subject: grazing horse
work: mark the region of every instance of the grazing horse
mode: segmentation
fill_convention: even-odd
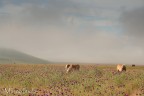
[[[135,67],[135,64],[132,64],[132,67]]]
[[[118,64],[117,67],[117,71],[119,72],[126,71],[126,66],[123,64]]]
[[[75,70],[79,70],[80,69],[80,65],[76,64],[68,64],[65,66],[66,72],[67,73],[68,73]]]

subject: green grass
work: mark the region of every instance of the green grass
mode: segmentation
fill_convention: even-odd
[[[1,64],[0,67],[0,95],[4,95],[9,96],[17,95],[26,96],[30,94],[41,95],[49,95],[54,96],[59,95],[63,96],[67,95],[72,96],[121,96],[133,94],[134,91],[137,90],[142,91],[139,93],[144,95],[144,66],[137,66],[135,67],[127,66],[127,70],[126,72],[118,73],[116,71],[116,65],[98,65],[100,66],[94,65],[81,65],[80,71],[73,72],[68,74],[65,73],[65,65],[61,65],[55,64],[56,65],[49,64],[51,65],[41,64],[35,64],[37,65],[29,64],[21,64],[23,65],[17,64]]]

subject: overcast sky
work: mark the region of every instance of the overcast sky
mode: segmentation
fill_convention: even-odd
[[[74,62],[97,63],[131,63],[144,64],[144,4],[144,0],[0,0],[0,47],[5,48],[12,48],[29,54],[37,57],[52,61],[63,62]]]

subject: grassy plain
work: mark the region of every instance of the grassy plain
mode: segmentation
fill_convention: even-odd
[[[65,64],[0,64],[0,96],[53,96],[144,96],[144,66],[138,66],[132,67],[131,65],[127,65],[127,70],[126,72],[118,73],[116,71],[116,65],[93,65],[95,64],[80,65],[80,71],[70,73],[66,74],[65,71]]]

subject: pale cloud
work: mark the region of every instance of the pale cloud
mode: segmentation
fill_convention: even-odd
[[[143,47],[137,45],[133,43],[131,37],[137,35],[136,33],[128,33],[132,30],[143,30],[142,24],[144,26],[142,19],[144,15],[136,15],[142,13],[142,11],[134,11],[134,9],[143,6],[143,0],[136,1],[126,0],[111,0],[107,1],[103,0],[102,1],[94,0],[90,0],[89,2],[85,0],[60,0],[62,1],[56,0],[47,0],[49,1],[44,0],[45,3],[43,3],[38,0],[31,0],[27,2],[25,1],[14,3],[10,0],[6,0],[0,10],[0,46],[4,47],[13,48],[33,55],[42,58],[52,61],[78,62],[107,63],[143,63],[142,59],[144,55]],[[120,8],[126,6],[126,14],[123,14],[123,10]],[[127,29],[128,31],[126,34],[121,32],[119,29],[123,30]],[[104,27],[109,27],[115,29],[114,32]],[[136,22],[131,20],[136,20],[137,23],[129,25],[129,23]],[[120,21],[121,15],[124,22]],[[140,22],[141,27],[136,25]],[[98,29],[99,26],[103,29]],[[122,25],[126,27],[124,29]],[[141,19],[138,19],[140,16]],[[134,38],[138,38],[138,36]],[[132,16],[129,15],[132,14]],[[141,34],[142,37],[142,31]]]
[[[116,24],[114,24],[115,22],[108,20],[102,20],[100,21],[96,21],[94,22],[94,26],[112,26]]]
[[[143,0],[106,0],[108,1],[104,0],[99,0],[101,1],[97,0],[88,0],[90,1],[86,0],[69,0],[71,1],[75,1],[73,2],[79,3],[84,5],[88,5],[94,7],[94,6],[100,8],[110,8],[114,9],[117,8],[115,9],[119,8],[124,7],[129,10],[136,8],[138,8],[142,6],[143,6],[144,2]]]
[[[144,30],[143,32],[144,28],[144,7],[140,7],[142,8],[138,8],[136,9],[131,11],[127,11],[123,13],[122,17],[121,21],[122,20],[123,27],[125,30],[124,34],[130,38],[131,38],[132,41],[134,45],[143,47],[144,49],[144,43],[143,45],[144,39],[143,40],[144,34]]]

